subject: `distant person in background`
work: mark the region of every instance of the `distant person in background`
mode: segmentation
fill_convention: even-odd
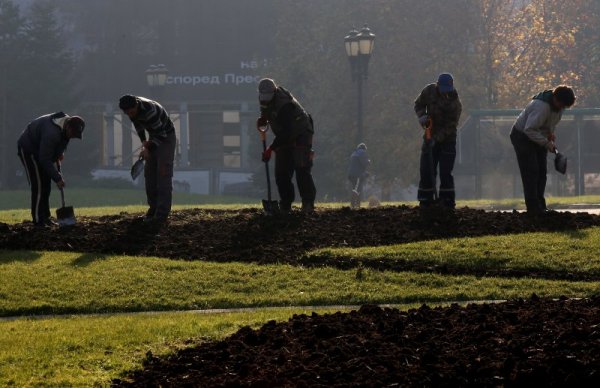
[[[544,195],[547,177],[547,152],[555,152],[555,127],[561,119],[564,110],[572,106],[576,99],[573,89],[565,85],[557,87],[553,90],[546,90],[534,96],[518,117],[510,134],[510,138],[516,153],[518,163],[523,185],[524,196],[528,214],[535,215],[542,214],[547,211]]]
[[[145,161],[145,167],[144,171],[146,195],[149,208],[143,219],[146,222],[166,222],[170,213],[172,204],[172,182],[176,144],[176,137],[174,125],[167,112],[158,102],[142,97],[131,95],[123,95],[119,101],[119,107],[131,120],[142,143],[142,150],[140,155]],[[149,139],[145,136],[148,131]]]
[[[368,168],[371,162],[368,157],[367,151],[367,147],[364,143],[360,143],[356,148],[351,155],[348,171],[348,176],[351,186],[351,207],[360,207],[361,196],[363,187],[366,179],[368,176]]]
[[[432,138],[433,172],[429,168],[430,161],[427,154],[429,146],[425,138],[422,146],[420,162],[420,180],[418,190],[418,199],[421,207],[428,207],[433,204],[436,185],[437,168],[439,164],[440,185],[439,198],[441,205],[453,209],[455,205],[455,188],[452,173],[456,155],[456,146],[457,128],[462,110],[462,105],[457,91],[454,87],[452,74],[444,73],[439,75],[437,82],[427,85],[421,92],[414,102],[414,109],[421,126],[425,129],[430,119],[432,123]]]
[[[24,167],[31,190],[31,213],[34,224],[39,227],[58,225],[50,217],[50,210],[49,199],[51,191],[51,181],[55,182],[58,188],[65,188],[65,181],[57,168],[63,158],[70,139],[75,138],[81,139],[85,124],[84,120],[78,116],[69,116],[62,112],[58,112],[39,117],[29,123],[18,140],[18,155]]]
[[[258,87],[261,116],[257,120],[257,127],[263,127],[270,125],[275,138],[270,146],[264,152],[262,156],[263,161],[270,160],[272,152],[276,152],[275,163],[275,178],[280,198],[280,208],[283,213],[289,213],[295,198],[294,188],[292,179],[295,172],[299,194],[302,199],[302,211],[306,213],[313,213],[316,191],[311,172],[313,164],[313,155],[312,144],[314,129],[312,118],[288,90],[276,85],[272,79],[265,78],[260,81]]]

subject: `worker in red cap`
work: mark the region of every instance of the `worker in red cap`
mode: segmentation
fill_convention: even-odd
[[[65,188],[65,181],[57,168],[64,157],[64,153],[70,140],[74,138],[81,139],[85,124],[84,120],[78,116],[69,116],[61,111],[39,117],[29,123],[18,140],[18,153],[25,170],[31,190],[31,213],[33,221],[36,226],[45,227],[57,224],[50,217],[50,209],[49,200],[51,189],[51,181],[55,182],[58,188]]]

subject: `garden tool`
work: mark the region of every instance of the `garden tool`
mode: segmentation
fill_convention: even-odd
[[[437,189],[436,178],[435,166],[433,156],[433,149],[434,141],[432,137],[432,132],[433,122],[431,118],[428,118],[425,128],[425,142],[427,161],[427,167],[429,171],[430,175],[431,182],[433,189],[433,199],[436,203],[438,199]]]
[[[56,210],[56,215],[57,221],[60,227],[71,226],[75,225],[76,223],[73,206],[65,207],[64,189],[60,187],[61,199],[62,207]],[[60,162],[57,162],[57,167],[60,174],[61,171],[61,166]]]
[[[559,153],[557,148],[555,146],[554,150],[555,156],[554,164],[556,171],[557,171],[562,174],[565,174],[567,169],[567,157],[560,153]]]
[[[279,212],[279,202],[272,200],[271,192],[271,188],[269,166],[268,161],[265,161],[265,165],[267,184],[268,200],[262,200],[263,208],[266,214],[271,215],[275,213]],[[263,152],[267,150],[266,141],[266,134],[269,128],[269,125],[257,127],[261,137],[263,148]]]
[[[359,177],[355,186],[352,191],[351,206],[352,208],[356,208],[360,207],[360,193],[358,190],[361,180],[361,178]]]
[[[144,161],[142,156],[140,156],[138,160],[135,162],[131,168],[131,174],[132,180],[134,180],[138,178],[140,174],[144,171]]]

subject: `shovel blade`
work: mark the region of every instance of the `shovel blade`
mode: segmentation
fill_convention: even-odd
[[[141,158],[140,160],[136,161],[132,167],[131,170],[131,174],[132,180],[136,180],[139,176],[144,170],[144,162]]]
[[[555,167],[556,171],[557,171],[562,174],[565,174],[567,169],[567,157],[560,153],[557,153],[554,162]]]
[[[268,200],[262,200],[263,208],[266,214],[274,214],[279,212],[279,205],[278,201]]]
[[[72,206],[67,206],[69,207],[63,207],[56,210],[57,220],[59,226],[71,226],[76,224],[75,216],[74,214],[74,210]]]

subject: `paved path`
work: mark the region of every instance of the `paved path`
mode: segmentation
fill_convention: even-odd
[[[552,209],[561,212],[582,213],[588,213],[596,215],[600,215],[600,207],[589,208],[587,207],[574,207],[570,208]],[[502,209],[498,211],[506,212],[511,212],[514,210],[510,209]],[[520,208],[519,212],[525,212],[525,210],[521,209]],[[498,210],[488,210],[491,211],[496,211]]]
[[[236,308],[224,309],[180,310],[149,311],[108,313],[84,313],[35,315],[27,315],[0,317],[0,322],[7,321],[12,321],[22,319],[36,319],[34,320],[61,318],[86,317],[102,317],[125,316],[154,315],[169,313],[212,314],[239,313],[247,312],[270,311],[304,311],[333,310],[354,310],[359,309],[362,305],[326,305],[322,306],[295,306],[261,307]],[[383,308],[387,307],[391,308],[411,305],[426,304],[430,306],[449,305],[455,303],[461,305],[476,303],[501,303],[507,300],[470,300],[468,301],[441,301],[425,303],[420,302],[399,304],[383,304],[377,305]]]

